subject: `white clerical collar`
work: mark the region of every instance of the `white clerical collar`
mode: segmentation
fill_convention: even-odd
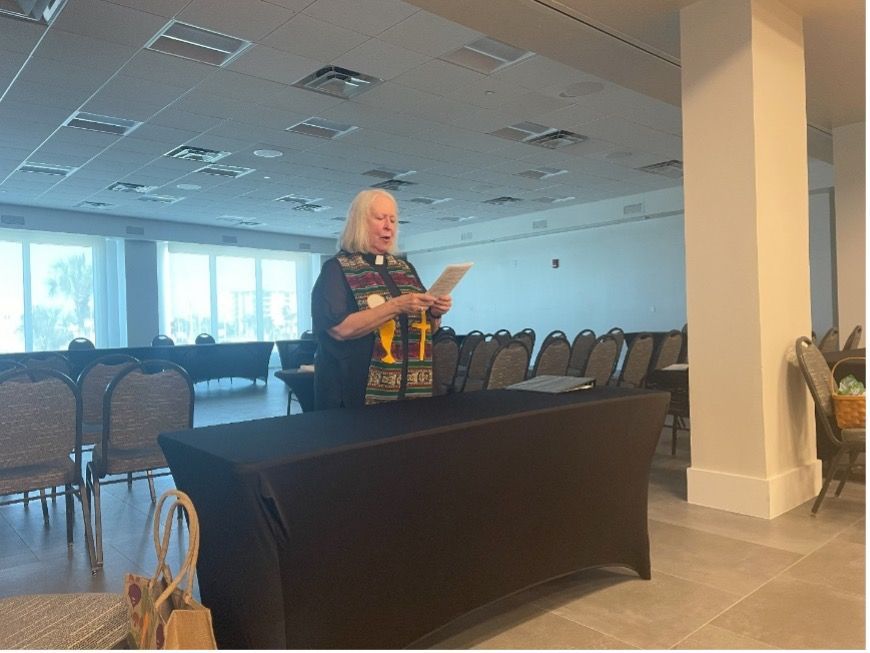
[[[383,265],[384,261],[384,256],[380,254],[375,255],[375,264],[378,265]]]

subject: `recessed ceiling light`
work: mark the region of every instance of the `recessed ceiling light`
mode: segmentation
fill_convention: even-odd
[[[602,82],[590,81],[585,82],[580,82],[569,85],[564,90],[559,93],[559,97],[570,98],[580,97],[602,91],[606,87]]]
[[[220,151],[190,146],[180,146],[164,154],[167,157],[208,163],[212,163],[229,156],[232,152],[224,151]]]
[[[48,176],[66,176],[77,170],[77,167],[52,164],[29,162],[25,162],[16,170],[22,172],[47,175]]]
[[[187,183],[176,184],[176,188],[187,191],[194,191],[199,190],[202,188],[200,185]]]
[[[283,152],[278,150],[270,149],[260,149],[253,151],[253,155],[258,157],[265,158],[275,158],[283,156]]]
[[[439,59],[452,63],[486,74],[492,73],[505,67],[533,56],[533,52],[520,49],[488,37],[484,37],[441,57]]]
[[[172,20],[145,46],[147,49],[220,67],[227,65],[252,45],[251,42],[202,28]]]
[[[683,162],[679,160],[671,160],[636,168],[638,170],[671,178],[682,178],[683,174]]]
[[[284,129],[287,131],[315,137],[330,139],[337,138],[354,130],[358,127],[353,125],[339,123],[318,117],[312,117]]]
[[[106,188],[108,190],[117,192],[136,193],[149,193],[159,187],[155,185],[145,185],[126,182],[116,182]]]
[[[143,123],[127,119],[88,113],[84,112],[76,112],[62,124],[67,127],[76,128],[92,131],[96,131],[116,135],[127,135]]]
[[[381,79],[337,66],[328,66],[319,69],[296,82],[293,86],[345,99],[349,99],[364,93],[383,81]]]

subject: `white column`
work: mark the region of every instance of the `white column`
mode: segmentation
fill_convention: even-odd
[[[797,336],[810,333],[807,149],[802,18],[775,0],[702,0],[681,10],[681,34],[687,307],[690,341],[691,434],[692,464],[688,471],[688,500],[692,503],[770,519],[813,497],[819,485],[820,466],[815,457],[813,418],[807,392],[796,368],[787,361]]]
[[[128,346],[148,346],[159,331],[157,252],[156,242],[151,241],[125,240],[125,249],[127,316],[127,336]]]
[[[838,323],[841,346],[855,325],[861,324],[867,330],[865,295],[866,291],[865,266],[866,205],[865,194],[865,123],[861,122],[833,129],[834,153],[836,252],[837,264]]]

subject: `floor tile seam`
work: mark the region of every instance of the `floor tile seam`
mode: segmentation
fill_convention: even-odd
[[[727,535],[712,532],[686,525],[669,522],[656,518],[648,518],[648,521],[653,521],[670,526],[675,526],[686,529],[736,542],[764,548],[775,552],[792,554],[797,555],[803,555],[803,554],[773,546],[769,544],[764,544]]]
[[[844,595],[842,598],[847,599],[857,599],[863,603],[866,602],[866,592],[862,593],[857,593],[837,587],[822,583],[819,583],[793,576],[787,576],[788,580],[796,582],[816,588],[824,588],[825,590],[833,592],[837,594]]]
[[[546,609],[547,612],[555,616],[559,617],[572,623],[581,626],[601,635],[614,640],[622,644],[626,644],[630,648],[637,649],[641,648],[611,633],[604,631],[599,628],[591,626],[567,614],[560,614],[551,609]],[[532,602],[542,607],[536,600]]]
[[[652,571],[670,576],[678,579],[687,582],[723,593],[738,597],[744,596],[743,592],[725,589],[697,579],[692,578],[688,578],[672,571],[666,571],[653,566]],[[754,590],[750,590],[751,594]]]
[[[708,623],[703,625],[670,647],[671,650],[673,650],[702,629],[708,626],[722,630],[742,638],[749,639],[754,641],[771,647],[776,650],[783,650],[782,648],[771,643],[759,639],[755,637],[738,632],[720,625],[715,625],[711,623]]]

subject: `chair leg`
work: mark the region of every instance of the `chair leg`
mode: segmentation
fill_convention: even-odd
[[[816,514],[823,500],[829,486],[836,472],[837,467],[845,449],[839,448],[831,460],[829,464],[830,465],[819,494],[814,503],[811,510],[812,514]]]
[[[156,493],[153,478],[150,470],[146,470],[146,475],[148,482],[151,500],[152,504],[156,504]]]
[[[45,488],[40,488],[40,497],[43,515],[45,525],[49,523],[49,519]]]
[[[95,558],[94,562],[96,567],[103,567],[103,550],[102,535],[100,491],[99,478],[92,475],[91,479],[92,483],[94,503],[94,518],[95,530],[94,534],[95,546]]]
[[[672,431],[671,454],[673,457],[676,453],[677,445],[677,430],[678,424],[676,415],[672,415]]]
[[[73,492],[72,485],[69,483],[65,485],[66,519],[67,541],[69,547],[73,546],[74,505],[73,502]]]
[[[30,500],[29,497],[29,492],[25,491],[24,494],[24,500],[23,502],[24,506],[28,506]]]
[[[133,473],[132,472],[128,472],[127,479],[127,483],[128,489],[132,488],[133,477]]]
[[[847,466],[835,492],[835,496],[839,497],[845,485],[851,471],[852,467],[857,459],[858,455],[858,451],[853,451],[849,453],[849,462]]]
[[[56,500],[57,492],[57,486],[52,486],[51,491],[51,497],[53,504]]]
[[[81,486],[79,489],[79,498],[82,504],[82,511],[84,523],[86,544],[92,575],[96,574],[99,569],[96,561],[95,540],[91,520],[90,508],[91,500],[92,469],[90,461],[86,467],[86,479],[84,493],[83,495]]]

